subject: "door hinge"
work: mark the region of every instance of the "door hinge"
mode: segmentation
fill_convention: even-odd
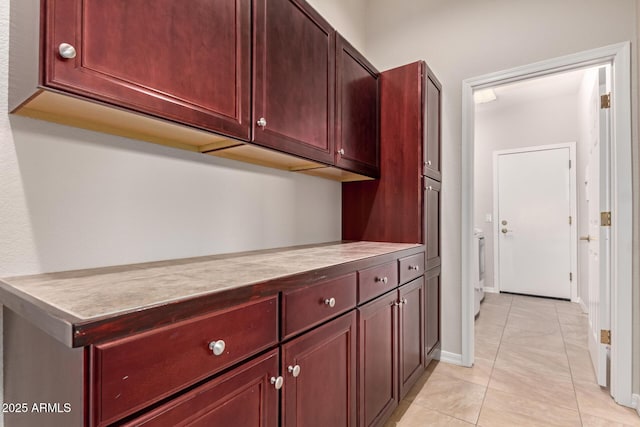
[[[573,279],[573,277],[572,272],[569,273],[569,279],[571,283]]]
[[[573,161],[569,160],[569,169],[573,168],[572,167],[572,162]]]
[[[572,225],[572,216],[569,216],[569,225]]]
[[[608,93],[600,96],[600,108],[602,109],[606,109],[610,108],[611,102],[611,95],[612,94]]]
[[[600,337],[601,341],[599,341],[603,344],[607,344],[610,345],[611,343],[611,331],[609,330],[601,330]]]
[[[611,226],[611,212],[601,212],[601,226]]]

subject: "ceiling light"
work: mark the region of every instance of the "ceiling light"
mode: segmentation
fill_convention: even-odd
[[[490,88],[486,89],[484,89],[475,91],[473,95],[474,99],[475,104],[487,103],[493,101],[497,99],[495,92]]]

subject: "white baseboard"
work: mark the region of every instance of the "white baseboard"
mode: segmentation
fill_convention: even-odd
[[[583,313],[587,314],[588,313],[588,309],[586,305],[583,300],[579,297],[578,296],[578,301],[577,301],[581,308],[583,312]]]
[[[484,292],[491,293],[499,293],[499,290],[497,288],[493,287],[485,287],[483,288]]]
[[[640,416],[640,395],[636,394],[632,394],[632,408],[633,406],[636,410],[639,416]]]
[[[462,355],[445,351],[441,351],[439,361],[447,363],[462,366]]]

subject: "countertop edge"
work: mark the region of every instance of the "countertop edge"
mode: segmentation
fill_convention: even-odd
[[[410,248],[402,249],[353,261],[338,263],[329,266],[284,276],[253,284],[197,295],[121,313],[107,315],[86,320],[78,318],[44,302],[28,295],[0,280],[0,302],[10,309],[67,346],[74,348],[96,344],[180,321],[209,312],[278,293],[291,288],[310,285],[314,283],[425,251],[425,245],[418,245]]]

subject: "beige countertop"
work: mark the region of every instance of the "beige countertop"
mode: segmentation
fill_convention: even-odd
[[[71,316],[79,322],[141,310],[175,301],[224,291],[340,264],[408,249],[420,247],[422,245],[372,242],[337,242],[337,243],[254,252],[234,255],[203,257],[106,268],[6,278],[0,280],[6,285],[3,290],[13,292],[28,300],[53,307],[63,314]]]

